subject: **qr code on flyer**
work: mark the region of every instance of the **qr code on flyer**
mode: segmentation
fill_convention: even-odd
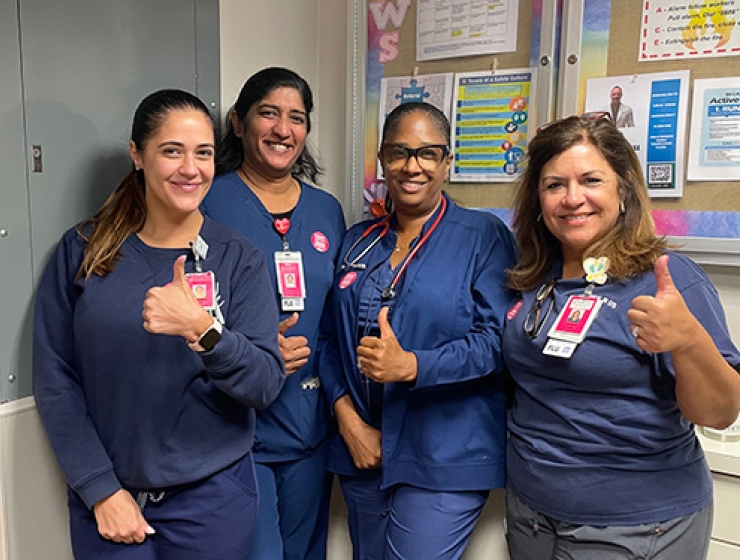
[[[650,164],[647,166],[648,170],[648,184],[649,188],[672,188],[673,184],[673,164],[669,163],[664,164]]]

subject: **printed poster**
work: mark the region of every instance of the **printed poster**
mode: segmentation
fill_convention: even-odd
[[[532,112],[532,95],[535,90],[535,68],[523,68],[495,72],[485,72],[455,74],[452,127],[454,159],[450,177],[450,181],[469,182],[509,182],[516,179],[520,173],[528,141],[535,131],[531,128],[536,121]]]
[[[640,48],[638,57],[638,61],[657,61],[709,57],[740,56],[740,0],[644,0]]]
[[[416,46],[417,60],[421,61],[496,53],[512,52],[516,50],[518,19],[518,0],[417,0],[417,29]]]
[[[692,117],[688,165],[688,180],[717,180],[740,181],[740,77],[695,80],[692,110]]]
[[[650,196],[655,198],[668,197],[679,197],[683,195],[685,142],[689,84],[689,70],[681,71],[590,79],[587,82],[585,111],[609,111],[624,136],[632,145],[642,165]]]

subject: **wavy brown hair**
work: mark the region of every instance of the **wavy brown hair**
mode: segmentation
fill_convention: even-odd
[[[145,186],[144,171],[135,169],[133,162],[129,171],[93,217],[82,222],[77,228],[78,234],[87,242],[82,263],[76,277],[88,279],[93,275],[104,276],[113,270],[122,246],[128,236],[141,230],[146,220],[147,214],[145,202]],[[158,131],[173,110],[197,110],[205,114],[212,124],[212,118],[206,106],[199,98],[185,91],[173,89],[165,89],[153,93],[143,99],[135,111],[132,127],[131,140],[139,152],[144,151],[148,140]]]
[[[525,171],[516,185],[513,204],[513,227],[519,246],[519,262],[509,273],[509,284],[512,288],[525,291],[533,289],[541,283],[554,263],[561,255],[560,243],[540,219],[541,211],[539,193],[540,174],[543,168],[551,159],[579,144],[589,144],[595,147],[607,161],[618,178],[618,189],[625,210],[620,213],[613,228],[584,251],[583,258],[607,256],[610,260],[609,276],[622,281],[652,269],[654,261],[667,250],[665,239],[656,236],[647,189],[640,163],[632,147],[611,121],[604,119],[595,120],[574,116],[553,122],[540,131],[529,144]]]

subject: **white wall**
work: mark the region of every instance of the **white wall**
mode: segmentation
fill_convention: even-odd
[[[233,105],[243,84],[249,76],[260,69],[270,66],[286,67],[299,73],[311,86],[316,106],[309,141],[318,148],[321,163],[327,171],[320,180],[321,186],[342,200],[345,189],[345,146],[347,55],[347,23],[349,2],[342,0],[221,0],[221,74],[222,106],[224,113]]]

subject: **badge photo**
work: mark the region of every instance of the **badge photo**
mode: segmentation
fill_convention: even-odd
[[[186,280],[196,298],[201,306],[208,310],[215,309],[216,305],[215,298],[215,277],[213,271],[202,272],[186,274]]]

